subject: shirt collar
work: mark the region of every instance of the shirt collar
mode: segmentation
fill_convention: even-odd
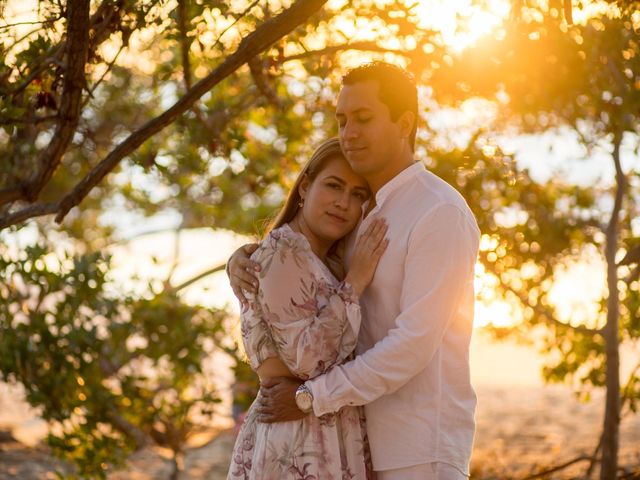
[[[389,195],[400,188],[421,171],[426,170],[424,165],[421,161],[417,161],[403,170],[381,187],[376,194],[376,205],[382,205],[383,203]]]

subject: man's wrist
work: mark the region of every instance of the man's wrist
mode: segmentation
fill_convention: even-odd
[[[313,410],[313,395],[311,391],[307,385],[303,382],[297,389],[295,393],[295,401],[298,408],[304,413],[311,413]]]

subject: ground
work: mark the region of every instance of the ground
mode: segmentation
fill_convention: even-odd
[[[483,387],[478,389],[477,433],[472,461],[472,479],[495,480],[523,479],[545,467],[561,464],[575,457],[592,451],[601,427],[603,395],[595,395],[590,403],[579,403],[573,394],[564,387],[533,388],[525,387],[511,388]],[[202,445],[188,450],[180,480],[216,480],[225,478],[234,439],[234,430],[212,431],[208,432],[209,437],[201,440]],[[0,480],[11,479],[29,480],[54,479],[53,471],[61,466],[48,456],[45,447],[29,448],[14,441],[6,433],[0,436]],[[146,449],[131,457],[127,470],[111,473],[108,480],[169,480],[172,464],[166,459],[166,453],[156,449]],[[628,471],[635,470],[638,474],[626,478],[640,478],[640,414],[622,421],[620,462]],[[547,477],[551,479],[570,479],[583,472],[586,464],[578,463],[571,468]]]

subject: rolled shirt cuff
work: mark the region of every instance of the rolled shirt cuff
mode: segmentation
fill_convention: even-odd
[[[322,394],[327,391],[322,386],[323,374],[313,379],[305,381],[305,384],[311,392],[313,397],[312,405],[313,413],[317,417],[330,413],[334,413],[340,409],[340,407],[336,407],[327,399],[327,395]]]

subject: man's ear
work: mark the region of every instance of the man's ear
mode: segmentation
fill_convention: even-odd
[[[305,174],[301,180],[298,186],[298,193],[303,201],[306,198],[307,194],[310,184],[310,182],[307,174]]]
[[[401,114],[396,122],[400,128],[401,134],[404,138],[409,138],[416,121],[416,116],[413,112],[409,111],[405,111],[405,112]]]

